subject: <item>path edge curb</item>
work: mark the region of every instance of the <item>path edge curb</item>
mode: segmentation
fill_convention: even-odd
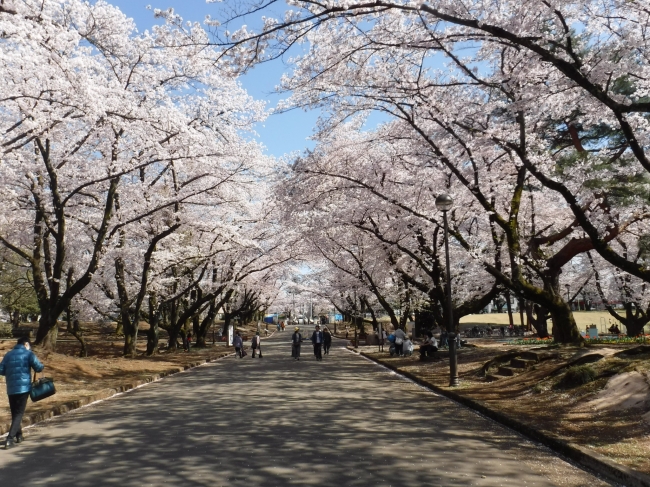
[[[84,407],[95,402],[108,399],[112,397],[142,386],[188,370],[194,368],[223,359],[234,353],[230,352],[220,356],[191,363],[149,376],[144,379],[139,380],[112,388],[105,389],[94,394],[53,406],[48,410],[25,415],[21,424],[21,428],[33,425]],[[9,430],[12,422],[10,421],[4,423],[0,423],[0,435],[5,435]]]
[[[615,462],[606,457],[581,446],[566,441],[541,431],[488,407],[482,403],[436,385],[409,372],[399,369],[391,364],[385,363],[365,353],[352,349],[350,350],[434,392],[444,396],[485,416],[517,432],[522,435],[547,447],[578,464],[600,475],[610,481],[630,487],[650,487],[650,476]]]

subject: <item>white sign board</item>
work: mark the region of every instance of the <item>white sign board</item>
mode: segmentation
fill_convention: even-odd
[[[234,327],[231,323],[228,327],[228,346],[233,346],[234,331]]]

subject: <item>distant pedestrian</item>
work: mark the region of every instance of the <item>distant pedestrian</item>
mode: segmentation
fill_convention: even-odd
[[[446,330],[442,330],[440,334],[440,343],[439,348],[446,347],[448,347],[448,333]]]
[[[243,353],[242,355],[243,347],[243,341],[239,331],[238,331],[233,339],[233,345],[235,348],[235,356],[241,358],[243,358]]]
[[[300,351],[302,339],[302,336],[299,331],[299,327],[295,327],[294,335],[293,333],[292,338],[292,356],[295,360],[299,360],[300,356]]]
[[[314,355],[318,361],[322,360],[323,333],[320,329],[320,325],[316,325],[315,330],[312,335],[311,339],[314,349]]]
[[[332,336],[328,328],[326,326],[323,331],[323,352],[328,355],[331,345],[332,340]]]
[[[401,328],[397,328],[394,333],[395,339],[395,351],[396,355],[401,356],[403,355],[403,348],[404,342],[407,338],[405,333],[404,332]]]
[[[286,326],[284,320],[281,325],[282,332],[283,331],[285,331]]]
[[[31,390],[32,385],[31,368],[36,372],[40,372],[45,368],[32,351],[29,339],[25,337],[21,337],[14,348],[7,353],[0,364],[0,375],[6,376],[6,385],[12,421],[5,443],[5,449],[12,448],[15,444],[23,442],[23,436],[21,424]]]
[[[192,337],[192,333],[190,332],[188,332],[186,340],[187,348],[186,347],[187,352],[189,352],[191,348]]]
[[[255,358],[256,352],[257,350],[259,353],[259,357],[262,358],[261,347],[261,342],[260,333],[256,331],[256,335],[253,338],[251,343],[252,353],[252,358]]]

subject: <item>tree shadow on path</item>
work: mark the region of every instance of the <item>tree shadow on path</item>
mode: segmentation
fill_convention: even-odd
[[[311,356],[311,347],[303,346],[303,359],[297,363],[289,357],[289,345],[268,341],[263,344],[264,359],[227,359],[180,374],[30,429],[26,442],[13,450],[0,453],[0,486],[144,486],[282,486],[286,485],[391,486],[549,486],[556,485],[520,460],[532,456],[559,463],[558,459],[495,424],[447,400],[426,391],[337,347],[320,363]]]

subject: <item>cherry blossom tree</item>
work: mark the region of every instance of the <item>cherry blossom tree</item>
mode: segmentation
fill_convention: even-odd
[[[5,82],[0,89],[2,108],[2,202],[5,207],[0,224],[0,242],[30,265],[41,314],[36,342],[50,348],[56,343],[57,320],[103,265],[103,257],[110,242],[125,242],[131,226],[165,210],[179,211],[179,205],[198,206],[204,196],[219,193],[217,205],[229,200],[231,180],[261,158],[258,147],[240,135],[263,116],[261,104],[252,102],[233,77],[213,62],[218,53],[204,49],[207,36],[199,26],[182,27],[172,21],[142,35],[134,35],[134,25],[119,10],[102,1],[92,5],[79,1],[51,1],[4,2],[0,15],[3,49],[0,61]],[[140,289],[133,298],[121,285],[123,303],[135,302],[135,310],[127,336],[137,335],[138,314],[146,292],[147,272],[145,263],[140,279]],[[149,258],[158,241],[179,228],[176,217],[161,218],[149,236]],[[123,283],[124,256],[115,256],[116,278]],[[23,230],[32,227],[31,236]]]
[[[564,266],[577,255],[592,249],[618,267],[647,280],[645,262],[626,259],[609,244],[624,233],[643,234],[647,211],[643,191],[627,192],[627,202],[617,196],[622,182],[636,182],[642,191],[646,159],[639,141],[647,139],[647,65],[644,61],[647,45],[642,26],[648,14],[638,2],[539,2],[499,4],[438,1],[434,3],[338,3],[298,2],[282,21],[267,19],[260,34],[238,31],[229,42],[242,67],[276,57],[298,42],[309,42],[307,54],[295,58],[295,71],[284,79],[283,87],[294,92],[286,107],[325,107],[329,110],[319,129],[326,132],[354,114],[379,110],[405,122],[423,144],[421,155],[435,162],[469,191],[507,240],[510,274],[492,272],[520,296],[540,304],[540,314],[553,316],[556,340],[573,341],[580,339],[569,307],[563,299],[558,280]],[[540,225],[530,224],[528,230],[543,229],[540,234],[532,233],[522,242],[521,211],[534,215]],[[540,186],[560,194],[564,201],[560,206]],[[540,200],[528,208],[521,197],[527,193]],[[433,69],[436,59],[446,59],[445,69]],[[557,220],[543,222],[544,211]],[[622,46],[636,46],[622,54]]]

